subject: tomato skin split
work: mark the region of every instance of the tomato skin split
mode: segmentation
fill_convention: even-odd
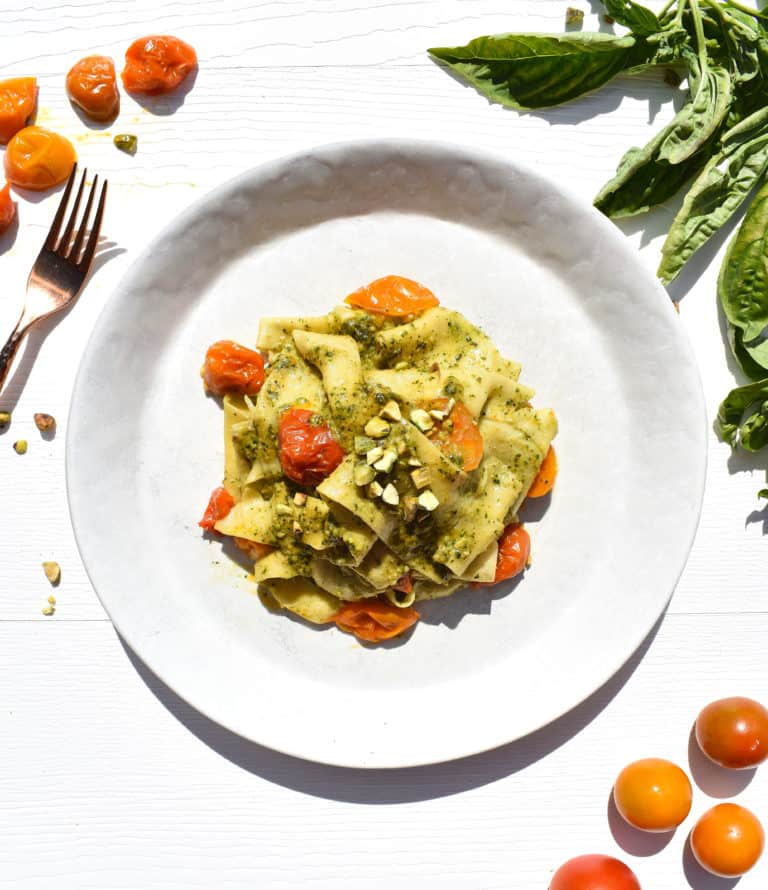
[[[90,118],[96,121],[108,121],[117,116],[120,105],[120,97],[117,87],[114,61],[108,56],[92,55],[79,60],[69,71],[66,78],[66,86],[68,97],[76,105]]]
[[[315,487],[334,471],[344,458],[345,453],[329,426],[321,421],[320,416],[310,410],[296,407],[292,407],[283,414],[278,429],[278,452],[283,473],[294,482],[303,486]]]
[[[182,83],[197,66],[197,56],[193,47],[176,37],[165,35],[151,35],[140,38],[133,42],[126,52],[126,63],[121,75],[124,87],[130,93],[156,95],[173,91]]]
[[[353,634],[359,639],[373,643],[391,639],[403,633],[420,619],[420,615],[413,607],[401,608],[376,598],[345,603],[333,618],[340,629]]]
[[[223,340],[213,343],[207,351],[201,373],[206,388],[210,393],[220,396],[229,393],[256,395],[260,390],[265,380],[264,359],[260,353],[232,341]]]

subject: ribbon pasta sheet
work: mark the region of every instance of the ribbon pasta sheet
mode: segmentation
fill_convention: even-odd
[[[313,623],[330,622],[345,604],[375,597],[406,609],[416,601],[447,596],[471,582],[495,582],[499,539],[512,522],[543,462],[558,426],[552,409],[532,407],[533,391],[519,381],[520,366],[500,354],[488,336],[455,311],[437,305],[415,317],[395,318],[343,305],[323,317],[266,319],[261,322],[257,345],[267,358],[265,383],[255,397],[231,394],[224,397],[225,468],[224,486],[236,503],[214,526],[254,558],[254,577],[265,605],[289,610]],[[302,408],[308,424],[325,429],[340,447],[339,461],[317,484],[302,484],[287,470],[280,424],[288,411]]]

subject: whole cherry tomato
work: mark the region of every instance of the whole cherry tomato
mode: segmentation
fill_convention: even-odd
[[[10,184],[6,183],[4,187],[0,190],[0,235],[12,224],[16,211],[16,204],[11,200],[10,191]]]
[[[70,100],[83,110],[86,115],[93,120],[102,121],[110,120],[116,116],[119,110],[120,100],[116,82],[116,74],[113,60],[108,56],[93,55],[79,60],[69,71],[66,78],[66,89]]]
[[[213,531],[216,523],[227,515],[235,504],[235,499],[222,487],[218,487],[212,492],[204,514],[198,525],[202,528],[208,531]]]
[[[768,759],[768,709],[753,699],[742,697],[732,697],[718,700],[706,706],[696,720],[695,733],[698,744],[704,754],[717,764],[730,769],[744,769],[754,767]]]
[[[723,803],[712,808],[699,819],[690,836],[691,849],[700,865],[709,872],[721,877],[737,877],[749,871],[760,858],[764,847],[764,833],[760,822],[752,812],[741,806],[731,803]]]
[[[690,781],[682,769],[670,761],[656,758],[649,758],[633,762],[623,769],[616,780],[613,791],[614,801],[619,812],[628,823],[641,830],[656,832],[671,831],[683,822],[690,811],[692,800],[692,789]]]
[[[20,130],[24,128],[34,112],[37,94],[37,83],[35,77],[21,77],[0,81],[0,144],[5,144]]]
[[[560,867],[552,879],[548,890],[641,890],[640,882],[630,868],[618,859],[602,855],[583,855],[570,860]]]
[[[254,395],[260,391],[265,379],[263,355],[233,341],[217,341],[208,348],[201,372],[207,390],[216,395],[223,395],[227,393],[236,393]]]
[[[295,407],[287,410],[280,420],[278,432],[279,458],[284,474],[293,481],[301,485],[315,486],[332,473],[344,458],[345,453],[337,441],[328,425],[323,423],[319,415],[312,411]]]
[[[38,126],[28,126],[16,133],[8,144],[5,155],[5,170],[7,178],[14,186],[39,191],[50,188],[66,180],[69,176],[76,159],[75,150],[70,141],[58,134]]]
[[[376,280],[347,296],[345,302],[350,305],[363,309],[370,313],[396,317],[401,317],[423,313],[427,309],[439,305],[439,301],[430,290],[414,281],[400,276],[390,275]]]
[[[552,490],[557,474],[558,468],[556,454],[554,448],[550,446],[536,477],[533,482],[528,492],[528,497],[536,498],[546,495]]]
[[[138,39],[131,44],[126,53],[126,63],[121,75],[124,86],[128,92],[153,95],[172,91],[180,85],[197,65],[197,56],[193,47],[176,37],[163,35],[153,35]]]

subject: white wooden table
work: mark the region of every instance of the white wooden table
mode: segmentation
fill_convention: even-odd
[[[236,888],[346,890],[408,888],[451,890],[543,890],[560,861],[583,852],[607,851],[630,862],[646,888],[727,888],[734,884],[705,876],[682,852],[690,820],[669,842],[628,832],[607,806],[613,777],[625,763],[640,756],[667,756],[689,768],[689,730],[700,706],[726,693],[768,699],[767,517],[755,497],[764,480],[765,461],[734,457],[711,433],[709,475],[701,524],[691,556],[666,616],[644,646],[605,688],[552,726],[516,744],[456,763],[394,772],[347,771],[293,760],[234,737],[185,705],[123,647],[89,583],[75,547],[65,496],[64,450],[70,394],[80,355],[98,313],[136,254],[174,215],[231,175],[289,151],[340,139],[382,135],[436,138],[501,151],[567,183],[589,201],[629,144],[641,144],[683,96],[663,83],[661,72],[621,82],[565,108],[520,118],[461,87],[426,58],[425,47],[463,43],[475,35],[513,30],[562,31],[566,0],[173,0],[162,5],[150,0],[7,0],[0,11],[0,76],[35,74],[40,84],[38,123],[71,136],[85,165],[110,177],[106,232],[111,243],[75,309],[29,341],[0,404],[14,422],[0,437],[2,495],[0,557],[0,886],[29,890],[72,888]],[[198,48],[198,79],[180,107],[158,99],[147,110],[124,94],[118,122],[104,129],[86,127],[64,97],[64,75],[72,63],[90,51],[111,54],[119,65],[131,40],[146,33],[175,33]],[[672,291],[699,361],[711,418],[734,378],[717,315],[714,283],[724,243],[722,236]],[[26,278],[59,198],[51,194],[35,202],[19,199],[20,227],[14,242],[0,238],[0,332],[10,331],[20,309]],[[693,750],[690,767],[697,782],[693,814],[742,789],[748,777],[709,768]],[[624,226],[653,271],[672,207]],[[768,822],[768,767],[762,768],[739,796]],[[56,559],[63,573],[55,616],[42,616],[50,589],[39,564]],[[52,442],[42,439],[31,418],[39,410],[56,416],[59,430]],[[117,132],[135,132],[140,146],[134,159],[116,151],[111,139]],[[768,856],[738,887],[754,890],[768,885]],[[597,26],[600,2],[581,0],[587,27]],[[20,437],[30,441],[27,455],[16,455],[11,446]]]

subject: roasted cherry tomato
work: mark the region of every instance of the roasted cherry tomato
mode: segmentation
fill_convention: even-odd
[[[557,474],[557,460],[554,448],[550,446],[536,477],[529,490],[527,496],[535,498],[543,496],[547,494],[552,490]]]
[[[363,309],[370,313],[396,317],[421,314],[428,309],[439,305],[439,301],[430,290],[416,282],[400,276],[391,275],[376,280],[347,296],[345,302],[350,305]]]
[[[696,739],[702,751],[715,763],[730,769],[743,769],[755,767],[768,759],[768,709],[755,700],[743,697],[732,697],[715,701],[704,708],[698,716],[695,727]]]
[[[482,460],[484,445],[479,429],[470,412],[463,403],[455,402],[446,420],[437,422],[428,436],[436,442],[444,453],[465,471],[469,472],[477,468]],[[448,407],[450,400],[446,398],[439,398],[429,403],[429,409],[443,411]]]
[[[0,235],[9,228],[15,216],[16,210],[16,205],[12,200],[10,194],[10,184],[6,183],[4,187],[0,190]]]
[[[122,81],[127,92],[146,94],[159,94],[172,91],[180,85],[197,65],[197,56],[193,47],[176,37],[163,35],[153,35],[138,39],[132,43],[126,53],[126,63],[122,73]]]
[[[202,518],[198,524],[201,528],[209,531],[214,530],[215,523],[228,515],[235,503],[235,499],[222,487],[217,487],[211,494],[208,505]]]
[[[648,758],[631,763],[620,772],[613,789],[614,801],[619,812],[628,823],[641,830],[656,832],[671,831],[682,823],[690,811],[692,800],[692,789],[690,781],[682,769],[670,761],[656,758]]]
[[[233,341],[219,341],[209,346],[201,373],[207,390],[216,395],[223,395],[227,393],[236,393],[254,395],[260,391],[265,379],[263,355]]]
[[[113,60],[108,56],[93,55],[79,60],[69,71],[66,78],[66,87],[69,98],[90,118],[97,121],[112,120],[119,111],[120,99],[116,81],[116,74]]]
[[[764,833],[761,823],[753,813],[741,806],[731,803],[722,803],[708,810],[697,822],[690,836],[691,849],[700,865],[712,874],[722,877],[737,877],[749,871],[760,858],[764,847]]]
[[[353,602],[346,602],[335,616],[334,620],[340,629],[352,633],[360,639],[370,642],[377,642],[390,639],[401,634],[418,621],[420,614],[411,607],[401,608],[393,605],[387,601],[372,598]]]
[[[37,126],[31,126],[23,129],[15,134],[8,144],[5,155],[5,170],[7,178],[14,186],[39,191],[50,188],[66,180],[69,176],[76,161],[76,154],[73,146],[67,139],[53,132]]]
[[[22,77],[0,81],[0,144],[6,144],[20,130],[24,128],[34,112],[37,94],[37,83],[35,77]]]
[[[641,890],[640,883],[629,867],[619,860],[608,856],[592,854],[580,856],[568,861],[557,870],[549,886],[549,890]]]
[[[330,429],[315,412],[305,409],[293,407],[286,411],[280,420],[278,432],[279,458],[284,474],[293,481],[301,485],[315,486],[332,473],[344,458],[345,453]]]

